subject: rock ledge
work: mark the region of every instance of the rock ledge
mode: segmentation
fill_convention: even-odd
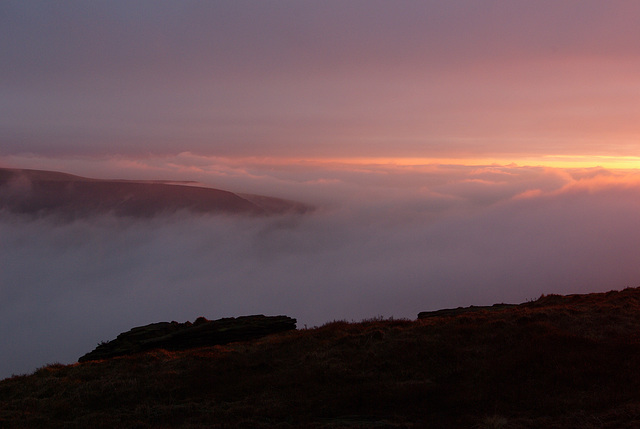
[[[79,362],[104,359],[131,354],[158,348],[169,350],[182,350],[192,348],[226,344],[233,342],[251,340],[275,333],[296,329],[296,319],[285,316],[275,316],[253,315],[234,318],[226,318],[210,321],[203,317],[199,317],[194,323],[161,322],[133,328],[129,331],[119,334],[116,339],[100,344],[92,351],[79,358]]]

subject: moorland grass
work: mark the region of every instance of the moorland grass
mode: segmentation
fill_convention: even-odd
[[[550,295],[519,306],[411,321],[377,318],[357,323],[338,320],[316,328],[281,333],[253,341],[175,352],[156,350],[129,356],[71,365],[51,364],[29,374],[0,381],[0,427],[13,428],[169,428],[309,427],[313,428],[366,427],[499,428],[632,428],[640,425],[640,288],[607,293],[567,296]]]

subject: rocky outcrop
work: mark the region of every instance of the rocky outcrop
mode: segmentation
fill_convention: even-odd
[[[435,317],[451,317],[458,316],[462,314],[465,314],[483,311],[497,311],[518,306],[514,304],[495,304],[491,306],[478,306],[462,307],[447,309],[443,309],[434,311],[430,311],[420,312],[418,315],[418,319],[425,319]]]
[[[296,329],[296,319],[285,316],[275,316],[254,315],[234,318],[226,318],[210,321],[201,316],[194,323],[160,322],[134,328],[127,332],[119,334],[116,339],[100,344],[91,352],[79,358],[79,362],[111,358],[159,348],[170,350],[182,350],[192,348],[226,344],[233,342],[251,340],[275,333]]]

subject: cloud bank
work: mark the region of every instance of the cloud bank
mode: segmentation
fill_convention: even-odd
[[[181,177],[209,182],[233,175],[236,185],[259,192],[278,183],[281,197],[298,197],[322,203],[319,210],[308,215],[259,218],[178,214],[143,220],[95,216],[64,223],[47,217],[29,221],[6,213],[0,216],[0,324],[2,365],[0,376],[33,371],[36,367],[55,361],[70,363],[102,341],[138,325],[161,321],[179,321],[251,314],[285,314],[297,318],[299,327],[318,325],[336,319],[358,320],[379,315],[414,319],[418,312],[448,307],[525,301],[546,293],[578,293],[619,289],[638,284],[640,176],[597,169],[567,170],[528,167],[410,166],[317,166],[313,168],[244,166],[242,176],[237,166],[220,164],[217,176],[203,168],[197,177]]]

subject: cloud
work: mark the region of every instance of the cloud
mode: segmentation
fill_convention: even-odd
[[[484,4],[466,0],[454,2],[308,2],[158,3],[113,1],[101,4],[32,2],[2,2],[0,13],[0,55],[6,64],[0,71],[0,124],[1,154],[35,153],[49,155],[173,155],[188,150],[211,156],[402,156],[475,157],[579,153],[633,155],[636,151],[638,63],[636,51],[638,5],[631,2],[606,3],[583,0],[579,9],[559,2],[492,1]]]
[[[0,234],[3,244],[0,250],[0,328],[3,340],[1,376],[30,371],[53,360],[70,363],[97,344],[135,326],[160,321],[190,321],[201,315],[210,318],[259,313],[295,316],[301,326],[313,326],[335,319],[357,320],[378,315],[413,318],[421,311],[449,307],[525,301],[546,293],[580,293],[636,286],[639,278],[637,213],[640,208],[640,182],[636,176],[600,170],[564,171],[544,168],[437,166],[403,168],[396,166],[351,170],[342,165],[299,172],[284,166],[278,171],[252,166],[245,183],[261,180],[287,182],[289,195],[306,193],[307,199],[332,201],[312,214],[301,217],[244,218],[240,217],[175,215],[142,220],[98,216],[64,223],[47,218],[29,221],[7,214],[0,215]]]

